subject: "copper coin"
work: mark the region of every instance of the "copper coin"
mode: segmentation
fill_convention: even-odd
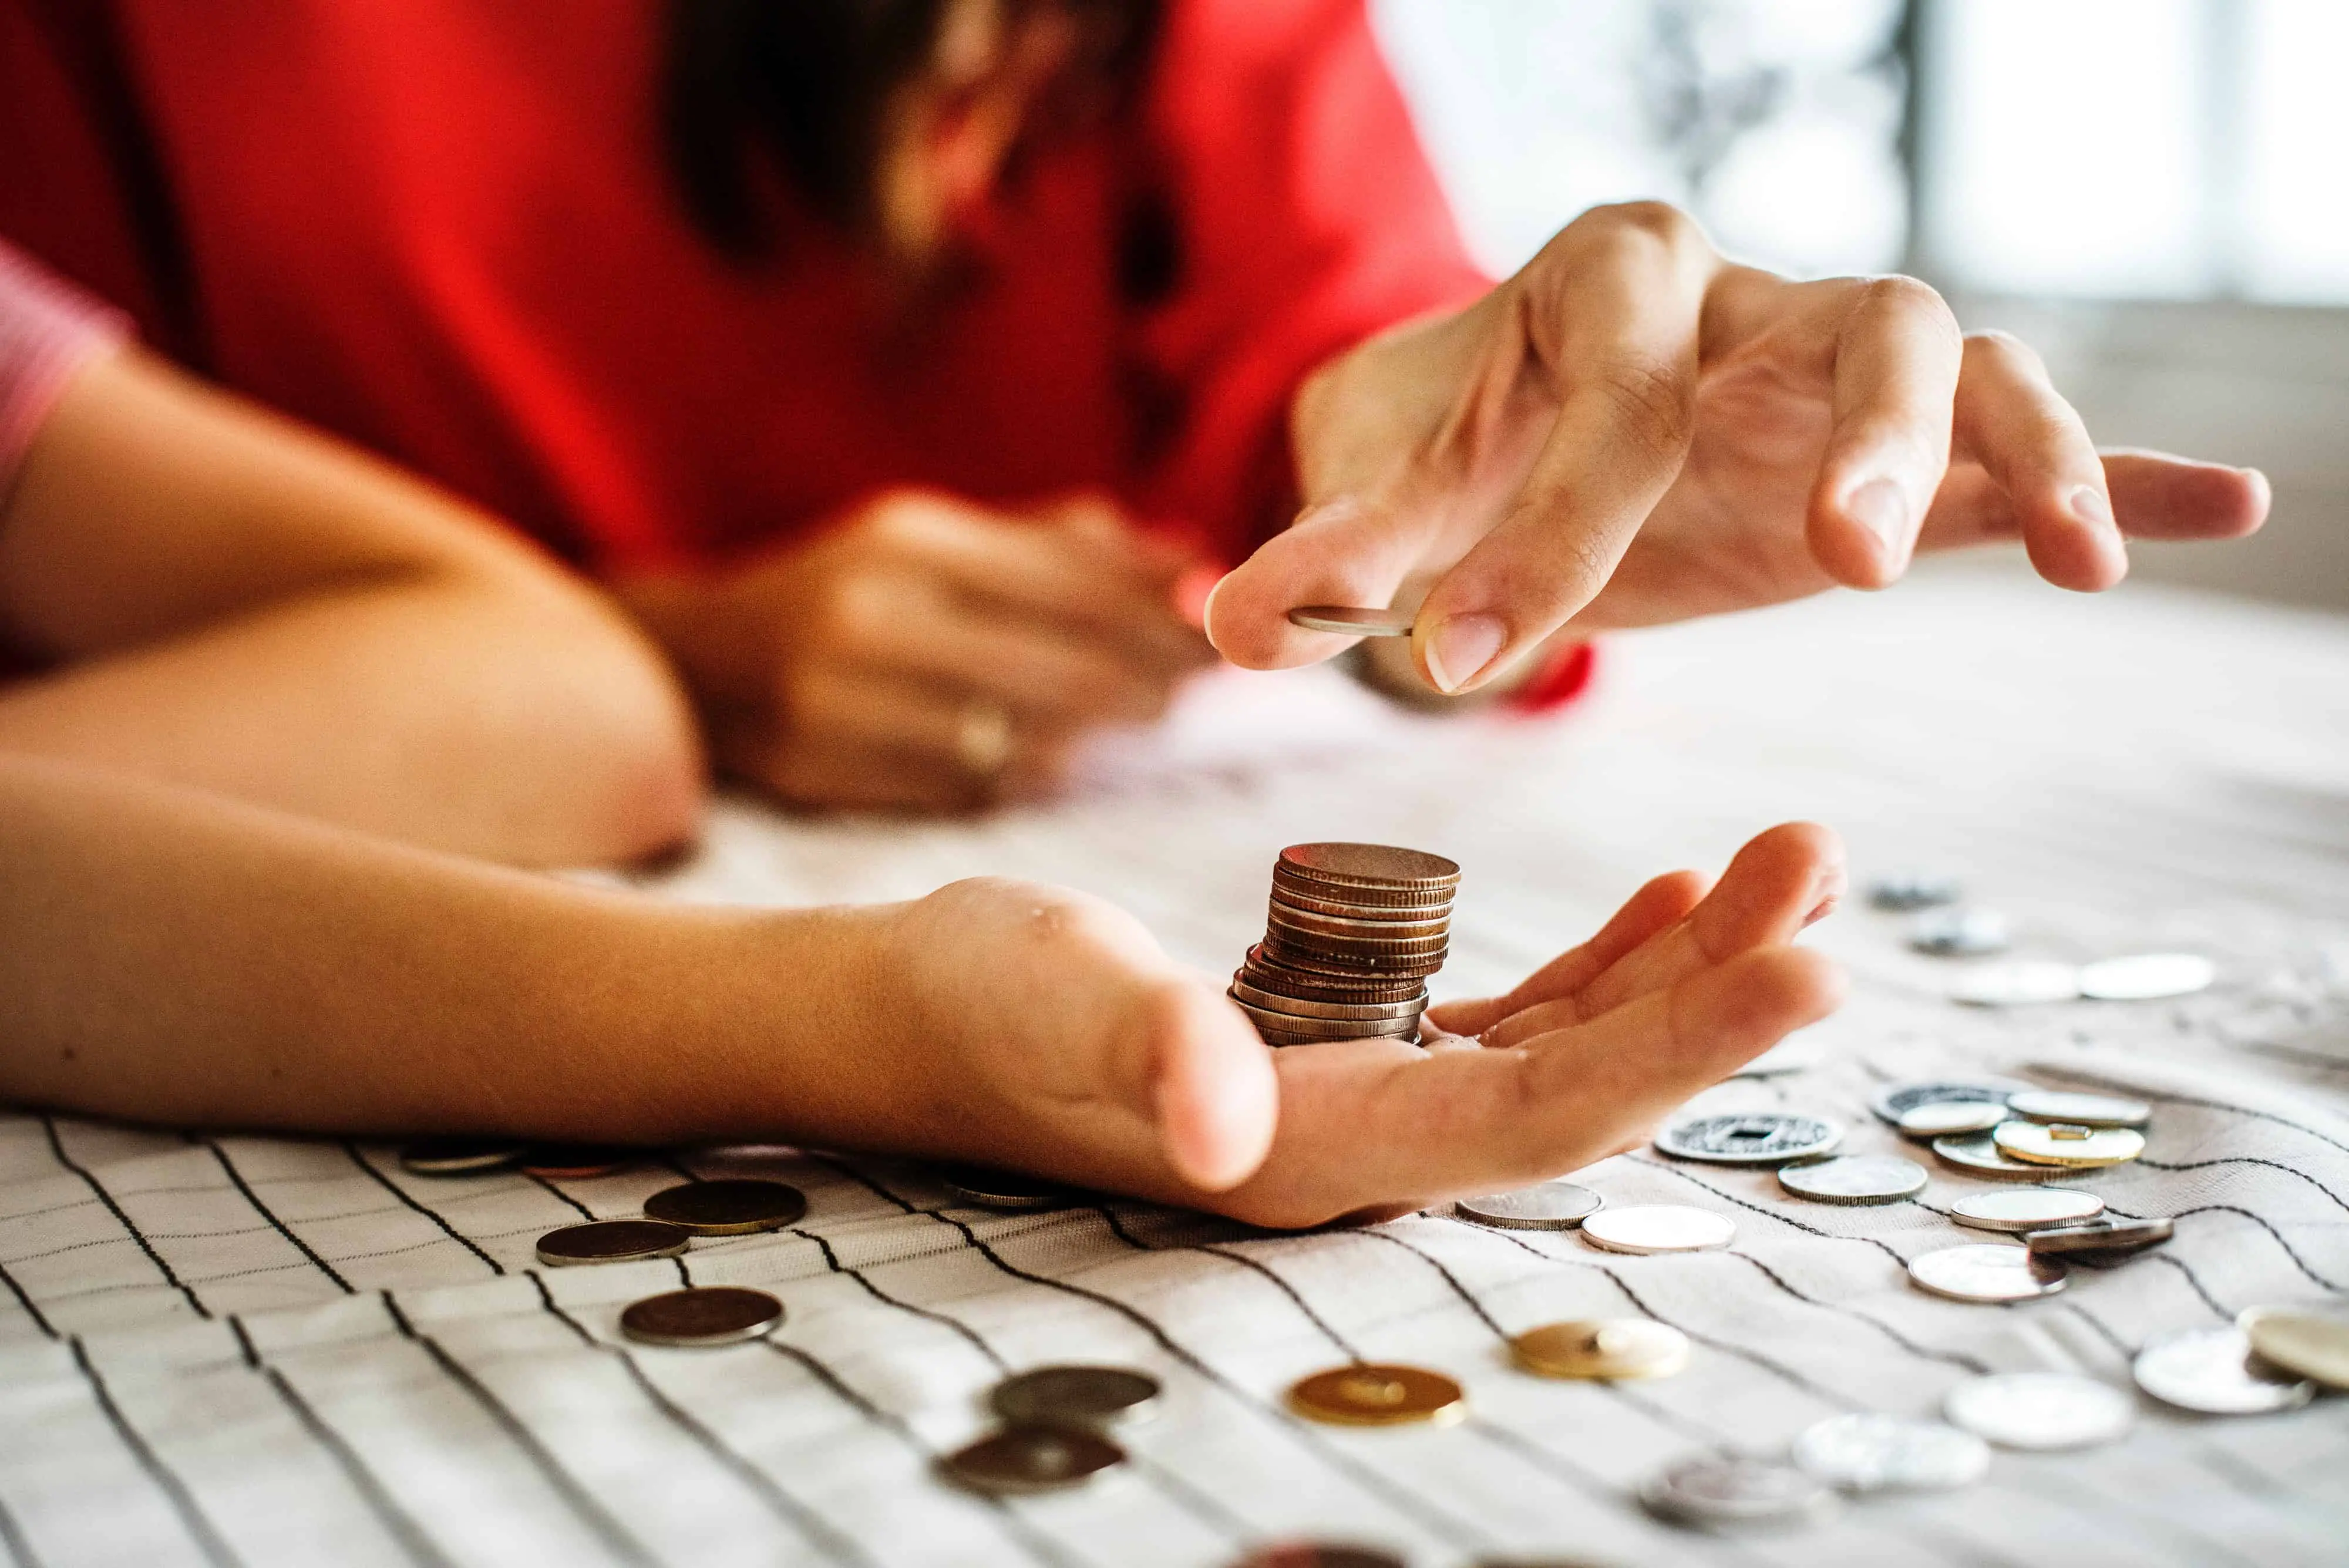
[[[690,1182],[652,1194],[643,1204],[645,1217],[678,1225],[697,1235],[733,1235],[776,1230],[794,1223],[807,1214],[807,1199],[797,1188],[769,1180],[731,1179]]]
[[[1251,949],[1238,977],[1265,991],[1307,1000],[1362,1003],[1400,1002],[1425,993],[1424,976],[1361,973],[1357,971],[1331,973],[1293,968],[1268,956],[1261,944]]]
[[[1268,923],[1264,939],[1278,958],[1295,953],[1351,965],[1398,961],[1439,960],[1448,952],[1448,932],[1424,938],[1397,939],[1334,937],[1301,932],[1276,921]]]
[[[1258,1035],[1267,1044],[1278,1047],[1336,1044],[1329,1037],[1292,1033],[1259,1023],[1257,1027]],[[1417,1031],[1380,1034],[1361,1033],[1347,1038],[1361,1039],[1392,1039],[1406,1044],[1418,1045],[1423,1038]]]
[[[1399,1018],[1372,1020],[1329,1020],[1295,1017],[1240,1004],[1261,1031],[1269,1031],[1296,1038],[1317,1040],[1350,1039],[1413,1034],[1418,1033],[1418,1014],[1414,1012]]]
[[[1427,917],[1381,919],[1358,914],[1340,917],[1307,911],[1290,907],[1276,893],[1268,909],[1268,920],[1308,935],[1375,940],[1434,939],[1447,935],[1450,924],[1449,911]]]
[[[1288,1405],[1297,1414],[1325,1424],[1375,1426],[1421,1424],[1450,1425],[1465,1417],[1464,1391],[1456,1381],[1441,1374],[1408,1366],[1365,1363],[1335,1368],[1300,1379],[1288,1391]]]
[[[535,1253],[542,1262],[554,1266],[638,1261],[680,1255],[687,1251],[692,1233],[679,1226],[655,1220],[607,1220],[564,1226],[539,1237]]]
[[[616,1173],[636,1164],[639,1157],[636,1151],[616,1147],[589,1145],[534,1145],[522,1159],[521,1166],[525,1174],[555,1179],[583,1179]]]
[[[1440,971],[1447,953],[1387,957],[1368,954],[1338,956],[1317,952],[1281,940],[1276,933],[1268,932],[1264,945],[1268,954],[1280,963],[1314,973],[1342,975],[1363,973],[1383,978],[1423,980]]]
[[[1418,1016],[1428,1003],[1424,986],[1413,997],[1398,1002],[1376,1003],[1329,1002],[1283,995],[1265,990],[1236,975],[1231,990],[1232,998],[1244,1005],[1264,1011],[1308,1018],[1372,1021]]]
[[[1454,894],[1449,890],[1400,900],[1383,897],[1374,902],[1355,901],[1342,890],[1319,885],[1304,885],[1275,876],[1270,893],[1271,902],[1291,909],[1332,918],[1365,920],[1422,921],[1448,919],[1454,903]]]
[[[1315,842],[1287,846],[1279,853],[1276,869],[1307,880],[1351,887],[1438,889],[1457,887],[1462,870],[1454,861],[1433,854],[1396,846],[1349,842]]]
[[[413,1173],[435,1175],[475,1174],[510,1168],[523,1157],[527,1146],[518,1141],[494,1137],[460,1136],[425,1138],[403,1147],[398,1156],[402,1167]]]
[[[2171,1240],[2175,1227],[2169,1219],[2158,1217],[2137,1220],[2102,1216],[2074,1223],[2036,1229],[2025,1233],[2026,1246],[2035,1254],[2054,1254],[2134,1251]]]
[[[632,1303],[620,1314],[620,1328],[627,1337],[646,1344],[688,1347],[719,1346],[761,1337],[783,1320],[784,1307],[777,1298],[763,1291],[735,1287],[696,1287],[647,1297]]]
[[[1100,1472],[1126,1461],[1123,1449],[1097,1433],[1056,1428],[1014,1428],[983,1438],[939,1461],[947,1476],[970,1489],[990,1494],[1023,1494],[1058,1490],[1083,1484]]]

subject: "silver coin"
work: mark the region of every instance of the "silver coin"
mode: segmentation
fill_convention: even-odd
[[[722,1286],[688,1288],[636,1301],[622,1312],[618,1324],[625,1336],[643,1343],[668,1346],[702,1347],[726,1345],[763,1336],[783,1319],[784,1304],[769,1293],[751,1289]]]
[[[1971,966],[1950,979],[1945,992],[1954,1002],[1975,1006],[1996,1007],[2027,1006],[2075,1001],[2081,997],[2080,971],[2075,966],[2045,961],[2022,961]]]
[[[2009,1116],[2003,1104],[1989,1101],[1941,1101],[1915,1106],[1901,1115],[1896,1126],[1903,1136],[1927,1143],[1940,1137],[1990,1131]]]
[[[1973,1174],[2011,1179],[2043,1179],[2057,1173],[2057,1168],[2013,1159],[1999,1149],[1992,1133],[1945,1137],[1934,1139],[1931,1146],[1937,1158]]]
[[[2012,1373],[1971,1378],[1954,1386],[1945,1399],[1944,1411],[1951,1422],[1999,1446],[2013,1449],[2048,1451],[2086,1448],[2116,1440],[2127,1435],[2135,1420],[2136,1402],[2129,1394],[2087,1377],[2059,1373]]]
[[[1871,907],[1889,912],[1909,912],[1956,903],[1962,897],[1962,888],[1958,877],[1947,873],[1921,870],[1911,870],[1888,874],[1870,882],[1868,896]]]
[[[1289,997],[1268,992],[1236,977],[1230,988],[1232,998],[1245,1006],[1266,1012],[1306,1018],[1378,1021],[1417,1017],[1428,1004],[1424,990],[1410,1000],[1392,1003],[1342,1003]]]
[[[2100,1095],[2034,1089],[2019,1093],[2010,1098],[2009,1108],[2016,1116],[2033,1122],[2074,1124],[2096,1128],[2141,1128],[2150,1121],[2151,1106],[2145,1102]]]
[[[403,1147],[398,1157],[403,1168],[420,1174],[441,1175],[486,1173],[515,1166],[530,1151],[527,1144],[509,1139],[467,1137],[446,1137],[423,1139]]]
[[[1709,1210],[1679,1205],[1635,1205],[1619,1208],[1603,1208],[1585,1218],[1580,1229],[1585,1241],[1604,1250],[1642,1255],[1724,1248],[1734,1236],[1735,1225],[1727,1216]]]
[[[1335,1040],[1416,1033],[1419,1026],[1419,1013],[1413,1011],[1396,1017],[1377,1019],[1325,1019],[1291,1015],[1238,1002],[1242,1009],[1261,1030],[1269,1030],[1288,1036],[1311,1040]]]
[[[1306,629],[1361,637],[1407,637],[1411,634],[1416,612],[1357,607],[1311,606],[1292,607],[1287,614],[1291,624]]]
[[[1575,1228],[1603,1206],[1603,1198],[1593,1190],[1558,1179],[1512,1191],[1463,1199],[1454,1207],[1463,1217],[1490,1226],[1511,1229],[1556,1230]]]
[[[1934,956],[1968,957],[1986,956],[2004,951],[2011,941],[2006,917],[1994,910],[1978,908],[1956,908],[1930,910],[1918,916],[1911,925],[1909,940],[1911,949]]]
[[[2134,1359],[2133,1371],[2139,1388],[2169,1405],[2206,1414],[2261,1414],[2297,1408],[2314,1397],[2314,1384],[2261,1360],[2242,1329],[2228,1326],[2187,1330],[2152,1342]]]
[[[2033,1255],[2027,1248],[1996,1243],[1969,1243],[1924,1253],[1909,1261],[1908,1270],[1913,1282],[1925,1291],[1950,1299],[1971,1303],[2001,1303],[2038,1299],[2060,1293],[2065,1286],[2068,1272],[2063,1263]]]
[[[1012,1211],[1039,1210],[1068,1207],[1078,1201],[1078,1195],[1070,1189],[1039,1179],[978,1165],[954,1165],[936,1168],[934,1173],[949,1193],[969,1205],[999,1210]]]
[[[1952,1203],[1950,1215],[1957,1224],[1981,1230],[2022,1233],[2096,1219],[2105,1210],[2105,1200],[2093,1193],[2053,1187],[2034,1187],[1973,1193]]]
[[[658,1259],[681,1255],[688,1249],[692,1233],[682,1226],[655,1220],[607,1220],[565,1226],[541,1235],[535,1245],[536,1257],[550,1267]]]
[[[1794,1442],[1790,1457],[1797,1466],[1823,1481],[1851,1492],[1951,1490],[1974,1483],[1988,1470],[1990,1449],[1980,1437],[1941,1422],[1912,1420],[1878,1414],[1856,1413],[1829,1417],[1807,1428]]]
[[[1885,1086],[1871,1097],[1870,1107],[1878,1119],[1897,1127],[1905,1112],[1927,1103],[1959,1102],[1982,1102],[2003,1105],[2010,1095],[2031,1086],[2019,1080],[1987,1077],[1969,1079],[1917,1081]]]
[[[1817,1201],[1846,1205],[1872,1205],[1900,1201],[1923,1189],[1929,1180],[1926,1170],[1914,1162],[1899,1157],[1845,1155],[1781,1166],[1776,1174],[1780,1185],[1790,1194]]]
[[[2174,1232],[2173,1222],[2165,1217],[2134,1220],[2105,1216],[2073,1224],[2035,1229],[2027,1234],[2026,1244],[2035,1254],[2053,1255],[2138,1251],[2170,1240]]]
[[[1009,1426],[1089,1428],[1147,1420],[1155,1411],[1162,1386],[1157,1378],[1138,1370],[1103,1366],[1058,1365],[1038,1367],[1012,1375],[995,1386],[988,1397],[995,1412]]]
[[[1840,1124],[1821,1116],[1785,1112],[1753,1112],[1692,1117],[1667,1127],[1654,1140],[1654,1147],[1668,1156],[1687,1160],[1729,1164],[1775,1164],[1830,1152],[1841,1140],[1844,1131]]]
[[[1817,1479],[1792,1466],[1747,1459],[1708,1456],[1681,1461],[1657,1473],[1640,1487],[1640,1500],[1651,1513],[1670,1522],[1700,1529],[1719,1530],[1817,1522],[1837,1508],[1836,1493]]]
[[[1081,1485],[1103,1470],[1125,1462],[1124,1450],[1097,1433],[1047,1428],[1014,1428],[983,1438],[938,1461],[948,1477],[969,1489],[990,1494],[1026,1494],[1058,1490]]]
[[[2196,993],[2214,983],[2217,972],[2215,963],[2199,954],[2168,952],[2128,956],[2084,965],[2079,981],[2082,995],[2103,1001],[2144,1001],[2167,999]]]

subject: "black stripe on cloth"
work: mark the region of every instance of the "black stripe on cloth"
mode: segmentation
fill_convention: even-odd
[[[313,1265],[347,1294],[357,1293],[349,1282],[282,1220],[260,1199],[216,1139],[206,1137],[202,1140],[236,1189],[258,1214]]]
[[[19,1568],[41,1568],[40,1562],[4,1501],[0,1499],[0,1548],[5,1548],[10,1563]]]
[[[353,1163],[409,1209],[429,1219],[446,1236],[459,1243],[486,1265],[495,1276],[508,1272],[498,1261],[470,1238],[460,1232],[439,1211],[419,1201],[369,1160],[353,1140],[344,1139],[341,1146]]]
[[[2271,1223],[2252,1210],[2230,1204],[2210,1204],[2193,1207],[2165,1217],[2176,1220],[2212,1213],[2231,1213],[2249,1220],[2265,1231],[2303,1275],[2325,1290],[2335,1293],[2349,1291],[2349,1287],[2328,1280],[2315,1272]],[[2137,1219],[2148,1217],[2108,1206],[2108,1211],[2127,1218]]]
[[[869,1565],[874,1560],[853,1540],[840,1532],[807,1505],[789,1493],[771,1475],[726,1442],[719,1435],[657,1386],[644,1371],[635,1355],[623,1346],[602,1342],[554,1301],[543,1277],[533,1271],[528,1276],[544,1310],[573,1333],[583,1346],[616,1359],[646,1398],[670,1423],[753,1492],[775,1518],[834,1562]]]
[[[376,1292],[398,1333],[421,1347],[443,1373],[458,1384],[509,1438],[592,1533],[619,1559],[636,1564],[658,1565],[656,1556],[593,1497],[505,1403],[433,1337],[416,1329],[389,1291]]]
[[[74,1358],[109,1423],[150,1480],[164,1495],[205,1560],[222,1568],[233,1568],[241,1560],[204,1513],[181,1479],[171,1469],[130,1423],[91,1360],[79,1335],[72,1336],[68,1342]]]
[[[1345,1357],[1358,1364],[1366,1360],[1360,1349],[1329,1323],[1286,1278],[1260,1261],[1224,1247],[1208,1243],[1178,1244],[1175,1250],[1198,1251],[1243,1267],[1269,1282],[1292,1303],[1299,1313]],[[1106,1204],[1094,1206],[1114,1236],[1138,1251],[1155,1251],[1165,1250],[1138,1239],[1129,1231],[1118,1217]]]
[[[111,1213],[171,1287],[178,1291],[200,1317],[210,1319],[212,1314],[194,1292],[177,1273],[97,1178],[67,1153],[55,1116],[45,1112],[40,1116],[52,1153],[60,1164],[81,1179],[97,1199]]]
[[[5,1284],[12,1295],[44,1335],[53,1340],[58,1337],[57,1331],[24,1287],[9,1272],[5,1265],[0,1265],[0,1284]]]
[[[2180,1272],[2196,1293],[2212,1313],[2225,1323],[2233,1324],[2236,1315],[2220,1303],[2187,1262],[2182,1259],[2164,1251],[2157,1251],[2152,1253],[2153,1259],[2168,1264]]]
[[[589,1207],[571,1195],[548,1179],[532,1172],[524,1171],[527,1179],[574,1210],[584,1220],[592,1221],[598,1218]]]
[[[2045,1069],[2048,1075],[2097,1085],[2137,1097],[2156,1102],[2184,1105],[2222,1111],[2272,1123],[2302,1133],[2349,1154],[2349,1143],[2344,1143],[2323,1132],[2273,1113],[2200,1097],[2146,1090],[2121,1081],[2074,1069]]]
[[[1796,1299],[1871,1326],[1910,1355],[1951,1365],[1978,1375],[1987,1375],[1992,1369],[1988,1364],[1967,1353],[1944,1350],[1920,1345],[1898,1329],[1849,1304],[1816,1297],[1797,1289],[1760,1259],[1734,1249],[1723,1249],[1725,1253],[1748,1262],[1783,1291]]]
[[[2345,1211],[2349,1211],[2349,1201],[2313,1176],[2285,1162],[2252,1156],[2226,1156],[2191,1161],[2168,1162],[2142,1157],[2124,1167],[2108,1169],[2104,1173],[2107,1178],[2127,1173],[2127,1168],[2139,1166],[2168,1172],[2183,1172],[2226,1165],[2249,1165],[2273,1169],[2296,1178],[2313,1186]]]
[[[2060,1309],[2068,1312],[2084,1323],[2126,1361],[2132,1359],[2136,1351],[2110,1327],[2081,1303],[2067,1296],[2057,1303]]]

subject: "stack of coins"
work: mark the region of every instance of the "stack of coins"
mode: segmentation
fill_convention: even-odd
[[[1350,843],[1315,843],[1284,848],[1275,867],[1266,934],[1237,973],[1229,994],[1249,1015],[1268,1044],[1284,1045],[1380,1035],[1417,1043],[1419,1019],[1427,1003],[1425,980],[1440,969],[1448,950],[1449,917],[1461,870],[1448,858],[1402,848]]]

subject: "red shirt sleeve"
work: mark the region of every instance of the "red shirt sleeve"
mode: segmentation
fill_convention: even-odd
[[[1470,259],[1358,0],[1192,0],[1170,7],[1143,113],[1153,152],[1172,205],[1181,254],[1175,292],[1143,327],[1142,356],[1150,372],[1179,389],[1184,410],[1172,450],[1163,454],[1143,498],[1153,514],[1229,521],[1218,545],[1235,562],[1285,523],[1296,505],[1286,417],[1293,390],[1316,366],[1338,351],[1402,319],[1471,299],[1491,285]]]

